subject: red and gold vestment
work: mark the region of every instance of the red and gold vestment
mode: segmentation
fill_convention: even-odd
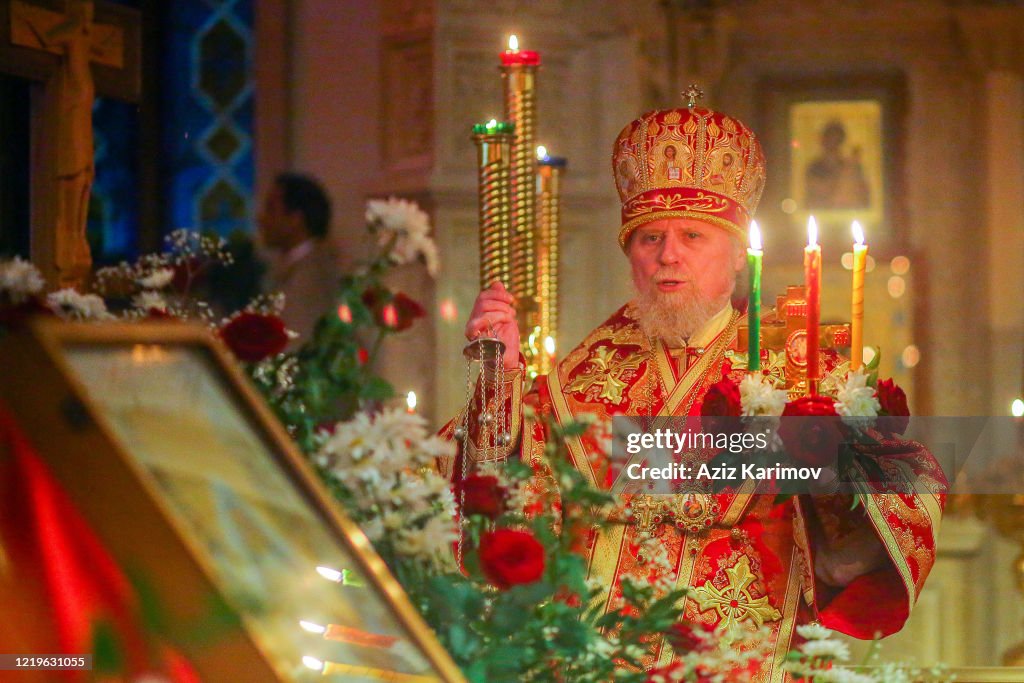
[[[621,580],[628,575],[649,577],[649,565],[641,566],[636,553],[644,533],[653,534],[669,555],[669,584],[691,590],[685,606],[685,619],[710,625],[735,624],[743,628],[768,627],[772,654],[752,681],[784,681],[783,659],[796,642],[795,626],[812,621],[862,639],[888,635],[901,629],[935,560],[935,544],[943,502],[944,477],[925,447],[913,442],[891,442],[885,464],[894,482],[901,476],[932,483],[935,494],[878,492],[868,495],[864,506],[851,510],[848,495],[797,496],[776,505],[774,495],[757,493],[753,486],[676,501],[677,519],[694,518],[699,525],[673,524],[670,516],[643,514],[652,506],[652,498],[620,493],[621,509],[631,511],[604,531],[593,533],[581,543],[589,565],[589,576],[605,586],[604,607],[610,611],[621,606]],[[525,396],[521,372],[507,379],[507,425],[514,437],[507,453],[531,464],[542,479],[545,471],[546,417],[564,424],[586,413],[607,421],[614,416],[697,416],[707,387],[721,379],[728,351],[735,349],[739,313],[728,306],[690,339],[689,348],[671,351],[645,338],[627,304],[566,355],[551,375],[538,378]],[[574,466],[596,487],[608,489],[619,473],[596,435],[571,438],[567,445]],[[477,460],[472,431],[461,454],[441,467],[455,480],[461,475],[461,457]],[[658,642],[647,661],[648,669],[670,663],[674,654],[669,646]],[[736,369],[732,376],[738,383],[744,371]]]

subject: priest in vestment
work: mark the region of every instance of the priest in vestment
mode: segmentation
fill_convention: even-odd
[[[466,328],[468,339],[489,331],[505,342],[505,408],[491,414],[508,416],[504,426],[513,439],[498,457],[519,457],[544,477],[545,417],[565,423],[586,413],[608,421],[614,416],[699,416],[704,393],[726,374],[738,383],[746,370],[728,365],[727,352],[736,349],[740,312],[731,304],[736,281],[745,264],[743,242],[765,183],[765,162],[758,138],[739,120],[699,107],[653,111],[627,125],[614,143],[612,169],[635,169],[634,177],[615,176],[623,208],[618,243],[628,259],[637,294],[560,360],[554,372],[526,387],[512,297],[497,283],[479,295]],[[872,492],[864,505],[851,510],[849,495],[799,495],[777,504],[773,495],[758,494],[746,486],[730,492],[659,496],[656,502],[637,494],[620,494],[619,521],[583,540],[591,577],[603,585],[606,611],[621,607],[621,580],[628,575],[646,579],[651,565],[641,566],[637,551],[645,535],[652,535],[668,552],[667,580],[678,588],[689,588],[684,618],[696,623],[752,629],[767,625],[769,655],[752,681],[785,681],[784,655],[799,642],[796,626],[813,622],[862,639],[892,634],[902,628],[933,564],[943,495],[912,492],[908,485],[895,492]],[[918,443],[890,440],[883,444],[889,466],[942,490],[946,481],[931,455]],[[596,487],[608,489],[620,473],[595,436],[570,438],[567,447],[574,466]],[[440,466],[456,482],[481,461],[472,414],[457,456]],[[690,165],[682,174],[664,175],[655,171],[669,144],[682,151],[675,157]],[[672,663],[674,652],[666,642],[655,643],[645,663],[651,669]],[[634,513],[646,505],[661,505],[656,523]],[[455,421],[445,431],[454,434]]]

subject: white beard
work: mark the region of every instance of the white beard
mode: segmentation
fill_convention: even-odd
[[[686,341],[727,304],[730,298],[729,293],[718,299],[709,298],[689,285],[684,290],[675,292],[660,292],[652,282],[645,290],[638,290],[634,301],[637,320],[642,332],[652,339],[660,339],[670,348],[679,348],[686,345]]]

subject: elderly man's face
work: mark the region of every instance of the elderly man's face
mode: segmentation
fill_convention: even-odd
[[[741,244],[724,229],[694,218],[664,218],[642,225],[634,233],[629,244],[629,258],[634,282],[642,304],[659,309],[662,318],[675,310],[679,312],[673,324],[680,338],[686,338],[708,318],[727,304],[735,286],[736,274],[743,269],[745,262]],[[661,337],[667,336],[660,323],[651,330]]]

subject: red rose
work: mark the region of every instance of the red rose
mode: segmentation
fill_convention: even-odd
[[[701,407],[701,416],[739,417],[742,413],[741,399],[738,385],[726,376],[723,379],[709,387],[703,399]]]
[[[467,515],[481,515],[494,520],[506,510],[507,490],[499,484],[496,476],[469,475],[457,490],[457,494],[462,506],[463,513]]]
[[[909,424],[910,413],[905,392],[891,379],[877,381],[876,394],[879,401],[882,413],[885,417],[878,420],[879,430],[889,434],[903,434]]]
[[[506,529],[499,529],[483,534],[480,541],[479,556],[483,572],[493,584],[505,590],[515,585],[532,583],[540,579],[543,574],[545,566],[545,552],[543,547],[531,533],[525,531]]]
[[[797,463],[813,466],[827,465],[835,461],[842,436],[840,429],[840,421],[832,398],[816,395],[803,397],[786,404],[778,432],[786,447],[787,452]],[[816,419],[786,420],[787,417],[815,418]]]
[[[403,293],[400,292],[394,296],[393,304],[397,312],[397,324],[394,326],[396,331],[401,331],[411,327],[415,319],[426,316],[426,311],[420,304]]]
[[[396,332],[401,332],[411,327],[415,319],[426,316],[426,310],[417,302],[403,293],[394,293],[383,287],[367,289],[362,296],[363,303],[372,311],[377,325],[391,329]]]
[[[729,418],[738,418],[742,412],[741,399],[738,385],[734,382],[723,371],[723,378],[718,382],[710,386],[703,399],[701,406],[702,423],[704,431],[711,433],[731,433],[739,430],[741,426],[739,420]]]
[[[220,331],[220,336],[238,359],[247,362],[257,362],[283,352],[289,341],[284,321],[276,316],[244,312],[231,319]]]
[[[714,632],[714,627],[708,624],[701,624],[689,622],[677,622],[666,634],[666,638],[678,655],[683,655],[693,651],[699,652],[713,650],[717,644],[717,639],[710,639],[703,636]]]

